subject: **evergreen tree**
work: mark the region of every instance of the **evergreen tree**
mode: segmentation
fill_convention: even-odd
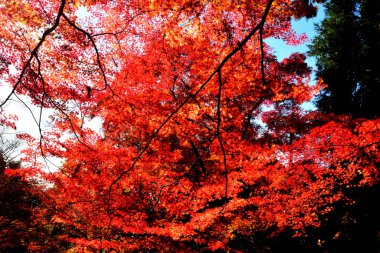
[[[380,0],[329,0],[324,3],[326,18],[317,27],[318,34],[310,47],[309,54],[317,58],[317,75],[323,78],[328,87],[317,96],[316,105],[322,112],[340,114],[347,114],[357,117],[373,118],[380,115],[380,105],[378,96],[380,95],[380,65],[378,61],[380,57]],[[379,210],[376,199],[380,193],[380,184],[364,189],[348,189],[346,193],[356,203],[351,206],[346,206],[339,203],[335,205],[335,212],[331,213],[318,231],[311,232],[323,242],[321,247],[329,252],[379,252],[380,248],[379,238],[380,222],[378,216]]]
[[[359,75],[360,87],[355,98],[358,106],[358,114],[365,116],[372,117],[380,115],[380,105],[378,96],[380,95],[380,64],[378,63],[380,56],[380,1],[376,0],[362,0],[360,8],[360,27],[359,34],[361,39],[360,62],[360,71]]]
[[[328,86],[318,97],[316,103],[319,109],[327,113],[344,114],[351,114],[355,117],[374,117],[380,114],[380,108],[377,98],[379,93],[380,79],[380,71],[378,61],[380,57],[379,53],[380,23],[380,1],[368,0],[333,0],[325,2],[326,14],[326,18],[317,27],[318,34],[314,40],[310,48],[309,55],[317,57],[318,76],[323,78]]]
[[[23,180],[20,176],[8,175],[5,169],[16,170],[22,169],[20,162],[8,159],[6,151],[10,149],[10,146],[17,145],[17,141],[11,141],[6,143],[1,142],[0,149],[0,252],[8,253],[39,252],[56,252],[67,247],[64,243],[60,244],[59,236],[62,230],[60,226],[51,222],[51,214],[46,211],[46,207],[41,206],[41,197],[38,193],[38,186],[37,182]],[[37,219],[35,213],[39,212],[44,213],[45,217]]]

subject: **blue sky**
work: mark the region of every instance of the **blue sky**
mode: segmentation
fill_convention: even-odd
[[[320,23],[320,21],[324,19],[325,15],[324,14],[324,9],[322,5],[318,5],[318,9],[317,16],[313,18],[309,19],[303,18],[299,20],[293,20],[292,23],[293,27],[298,34],[305,33],[310,40],[310,42],[297,46],[287,45],[284,41],[280,39],[270,38],[265,40],[266,43],[271,46],[274,50],[275,55],[277,56],[278,60],[281,60],[296,52],[305,53],[308,51],[308,46],[316,34],[315,28],[315,24]],[[315,71],[316,67],[316,62],[314,57],[307,57],[306,61]],[[302,105],[302,107],[307,110],[315,110],[316,108],[311,102],[307,102]],[[315,83],[314,80],[315,76],[313,72],[311,84]]]
[[[320,22],[324,17],[324,10],[322,5],[318,5],[318,12],[316,17],[309,19],[303,18],[299,20],[293,20],[292,23],[293,27],[298,34],[305,33],[311,41],[316,34],[315,28],[315,24]],[[283,40],[279,39],[270,38],[265,40],[266,43],[274,48],[275,53],[279,60],[288,57],[291,53],[298,52],[305,53],[309,50],[307,46],[310,42],[299,46],[295,46],[287,45]],[[307,57],[307,61],[310,66],[315,67],[315,60],[311,57]]]

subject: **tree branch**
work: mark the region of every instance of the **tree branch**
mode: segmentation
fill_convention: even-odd
[[[264,26],[267,17],[271,8],[272,4],[274,0],[269,0],[267,4],[264,12],[262,17],[260,21],[238,45],[222,60],[216,68],[209,76],[200,86],[192,96],[188,96],[161,124],[154,132],[135,159],[131,166],[127,169],[120,173],[112,182],[108,188],[108,198],[107,213],[110,220],[112,220],[110,206],[112,190],[113,186],[135,167],[137,163],[141,158],[148,148],[153,140],[155,139],[163,127],[187,104],[189,100],[198,95],[203,89],[222,68],[228,61],[232,57],[243,48],[245,44],[249,41],[256,32]],[[222,150],[224,150],[223,143],[221,146]],[[221,137],[219,135],[218,139]]]
[[[22,80],[27,69],[30,65],[32,60],[35,56],[37,56],[39,48],[40,48],[46,39],[48,35],[50,35],[58,26],[60,22],[60,19],[63,14],[63,11],[65,6],[66,0],[62,0],[61,3],[56,19],[52,27],[46,30],[45,31],[42,36],[41,39],[31,53],[30,57],[29,58],[22,69],[22,70],[17,81],[13,87],[12,91],[10,93],[4,101],[0,103],[0,109],[6,103],[15,92]]]
[[[99,91],[103,91],[108,87],[111,91],[113,95],[115,94],[113,90],[108,83],[105,72],[102,65],[101,60],[100,54],[93,37],[92,35],[83,29],[78,26],[73,22],[63,13],[62,15],[63,17],[67,22],[70,26],[82,33],[89,39],[95,51],[97,60],[97,64],[100,70],[105,86],[104,88]]]

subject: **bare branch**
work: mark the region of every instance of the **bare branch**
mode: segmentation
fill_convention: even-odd
[[[261,73],[262,81],[262,85],[265,86],[266,84],[265,77],[264,60],[265,55],[264,54],[263,36],[263,33],[264,23],[263,25],[260,29],[260,45],[261,59],[260,63],[261,67]]]
[[[122,172],[113,180],[108,189],[108,198],[107,213],[109,217],[110,221],[112,220],[110,206],[112,190],[113,186],[124,176],[132,170],[133,170],[137,163],[141,158],[148,148],[152,142],[157,136],[163,127],[188,103],[190,99],[197,96],[203,89],[212,79],[216,74],[220,72],[222,68],[235,54],[241,50],[244,46],[252,37],[256,32],[264,26],[267,17],[271,8],[272,4],[274,0],[269,0],[267,4],[264,12],[262,17],[260,21],[242,41],[222,60],[216,68],[204,82],[200,86],[192,96],[189,96],[168,116],[154,132],[148,140],[140,152],[134,160],[134,161],[130,167]],[[225,155],[223,143],[221,139],[219,135],[219,137],[222,151]],[[227,157],[224,157],[225,162]]]
[[[31,53],[30,57],[29,58],[22,69],[22,70],[17,81],[13,87],[11,92],[10,93],[4,101],[0,103],[0,109],[6,103],[15,92],[17,88],[20,84],[23,78],[26,71],[30,66],[32,59],[36,56],[37,56],[39,48],[40,48],[46,39],[48,35],[50,35],[58,26],[60,22],[60,19],[63,14],[63,11],[65,6],[66,0],[62,0],[61,3],[56,19],[52,27],[46,30],[45,31],[42,36],[40,40],[36,46]]]
[[[78,26],[73,22],[63,13],[62,15],[63,17],[67,22],[70,26],[82,33],[89,39],[95,51],[97,60],[97,64],[100,70],[105,86],[104,88],[99,91],[101,91],[105,90],[107,87],[111,90],[112,94],[115,94],[113,90],[109,84],[108,83],[105,72],[103,68],[99,51],[97,47],[94,39],[92,35],[83,29]]]
[[[222,136],[220,132],[221,120],[221,97],[222,87],[223,85],[222,80],[221,69],[219,69],[218,74],[218,81],[219,85],[217,99],[217,117],[218,119],[216,131],[216,135],[221,149],[223,156],[223,161],[225,176],[225,200],[227,203],[228,197],[228,169],[227,165],[226,154],[223,143]]]

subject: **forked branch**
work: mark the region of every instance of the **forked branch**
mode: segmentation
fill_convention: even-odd
[[[113,186],[120,180],[128,173],[135,168],[136,165],[148,148],[152,142],[157,136],[162,129],[191,99],[197,96],[212,79],[216,74],[220,72],[223,66],[238,52],[244,47],[247,43],[259,30],[263,28],[272,5],[274,0],[269,0],[267,4],[262,17],[260,21],[238,45],[228,54],[224,58],[215,69],[209,76],[199,87],[191,96],[186,97],[182,103],[169,115],[153,133],[139,153],[135,159],[130,167],[122,172],[113,180],[108,189],[108,199],[107,212],[110,220],[112,220],[110,206],[112,190]],[[219,135],[218,139],[221,144],[222,151],[225,155],[223,143],[222,140]],[[226,165],[226,157],[224,159]]]
[[[61,3],[57,16],[53,25],[43,33],[41,38],[37,45],[36,46],[32,51],[27,61],[22,69],[20,74],[17,80],[10,93],[4,101],[0,103],[0,108],[6,104],[9,100],[10,98],[15,92],[18,87],[21,83],[26,71],[30,66],[33,59],[37,56],[38,52],[38,51],[46,39],[58,26],[60,22],[60,20],[63,14],[64,9],[66,2],[66,0],[62,0]]]

